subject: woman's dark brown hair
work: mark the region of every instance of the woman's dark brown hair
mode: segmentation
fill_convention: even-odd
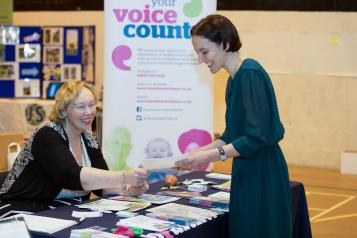
[[[227,18],[221,15],[213,14],[214,15],[209,15],[201,20],[191,28],[190,32],[191,36],[201,36],[209,40],[218,44],[223,43],[223,49],[226,49],[227,44],[229,44],[229,48],[226,51],[234,52],[239,51],[242,45],[236,28],[231,21]]]

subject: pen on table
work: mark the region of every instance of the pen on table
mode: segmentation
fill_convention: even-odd
[[[103,209],[99,209],[93,208],[90,210],[99,212],[104,213],[105,213],[109,214],[113,212],[112,211]]]
[[[82,221],[84,221],[86,217],[80,217],[79,222],[78,220],[78,225],[82,223]]]

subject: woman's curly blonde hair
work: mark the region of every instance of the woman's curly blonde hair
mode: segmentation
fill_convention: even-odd
[[[79,94],[83,88],[86,88],[92,92],[96,103],[97,103],[98,100],[96,95],[95,88],[91,85],[87,84],[82,81],[78,81],[72,80],[63,84],[57,92],[55,98],[55,104],[49,116],[49,120],[53,122],[63,122],[67,116],[66,113],[68,106]]]

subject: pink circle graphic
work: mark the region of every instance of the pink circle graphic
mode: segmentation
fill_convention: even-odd
[[[132,53],[130,48],[129,47],[124,45],[119,45],[121,46],[117,46],[113,51],[112,56],[112,60],[114,64],[118,69],[123,70],[129,71],[132,68],[123,62],[131,58]]]

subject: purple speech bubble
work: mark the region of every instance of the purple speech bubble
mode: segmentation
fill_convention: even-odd
[[[112,60],[114,64],[118,69],[123,70],[129,71],[132,68],[124,63],[124,61],[130,59],[132,54],[131,50],[128,46],[122,45],[118,45],[113,51],[112,56]]]

